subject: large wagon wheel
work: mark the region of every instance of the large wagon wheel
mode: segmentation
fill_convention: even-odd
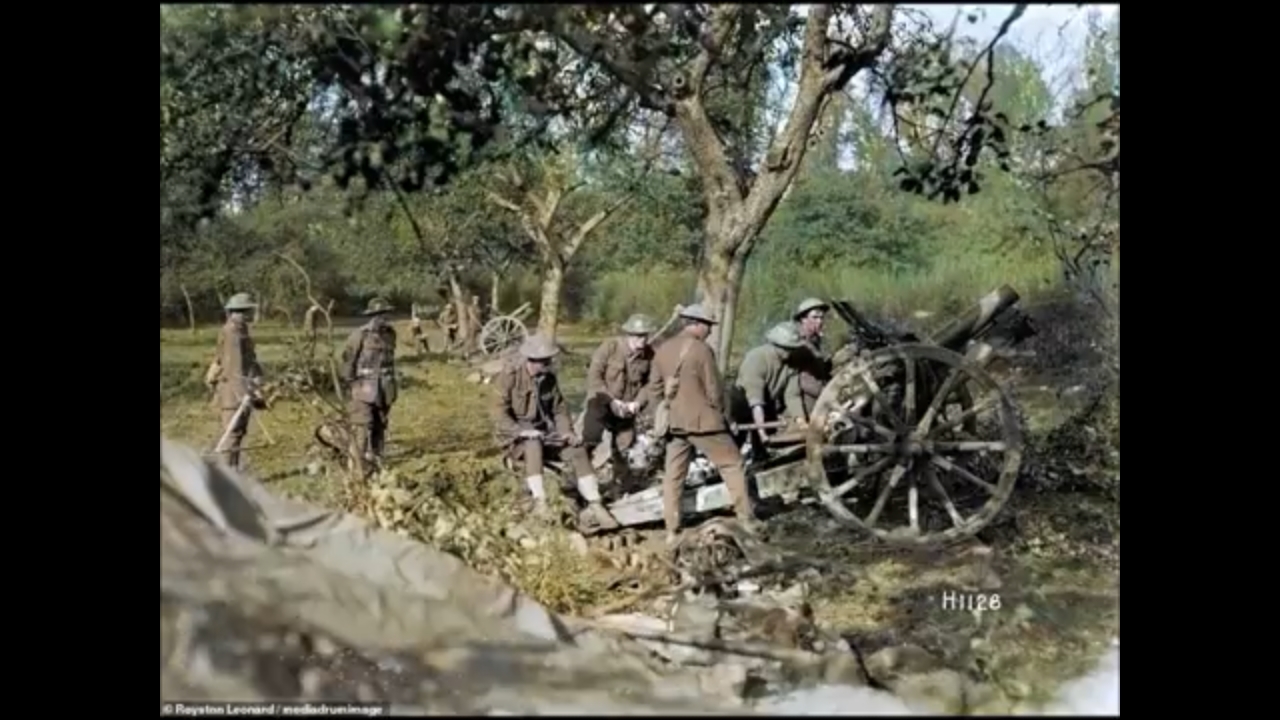
[[[940,545],[972,536],[990,523],[1010,497],[1021,464],[1023,440],[1021,421],[1012,400],[991,375],[956,352],[935,345],[907,344],[876,351],[841,368],[815,403],[808,437],[806,462],[809,478],[822,503],[838,521],[868,532],[887,543],[906,546]]]
[[[519,346],[527,337],[528,332],[524,324],[512,316],[500,316],[491,319],[482,326],[480,338],[480,346],[483,353],[487,355],[499,354],[505,351]]]

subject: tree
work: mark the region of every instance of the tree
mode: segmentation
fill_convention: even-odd
[[[520,227],[536,249],[540,261],[541,285],[538,332],[554,340],[557,330],[561,298],[566,272],[583,242],[605,222],[631,201],[631,193],[626,193],[617,198],[591,198],[578,159],[567,151],[534,154],[524,162],[511,162],[494,174],[504,187],[488,191],[488,198],[494,205],[511,212],[519,219]],[[577,201],[586,199],[599,208],[592,210]]]
[[[548,31],[632,93],[640,106],[673,118],[702,186],[705,215],[703,222],[703,256],[696,289],[702,303],[722,318],[712,338],[722,370],[726,368],[743,274],[757,238],[800,167],[809,142],[810,132],[830,95],[844,87],[858,72],[872,65],[890,43],[894,5],[877,5],[867,9],[849,6],[811,5],[803,18],[788,5],[680,5],[626,6],[596,5],[584,9],[576,6],[530,6],[527,11],[540,29]],[[763,158],[757,163],[740,119],[716,109],[714,101],[729,89],[751,87],[751,79],[775,62],[796,66],[795,96],[782,128],[769,141]]]

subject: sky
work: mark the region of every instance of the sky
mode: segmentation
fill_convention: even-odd
[[[1030,5],[1022,17],[1014,23],[1005,40],[1039,62],[1045,70],[1045,78],[1052,92],[1059,96],[1066,91],[1077,74],[1072,65],[1085,41],[1088,26],[1087,19],[1090,12],[1095,10],[1105,22],[1120,11],[1118,5],[1094,5],[1057,4],[1053,5]],[[941,27],[947,27],[958,11],[962,15],[957,27],[959,35],[966,35],[984,43],[994,36],[1001,23],[1013,8],[1011,4],[964,5],[958,4],[905,5],[905,7],[925,12]],[[979,17],[979,21],[970,25],[963,16],[974,11]]]

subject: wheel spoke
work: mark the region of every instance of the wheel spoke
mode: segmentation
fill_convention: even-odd
[[[963,526],[965,522],[951,499],[945,489],[940,482],[932,465],[926,465],[922,467],[922,472],[925,476],[928,485],[941,499],[949,517],[955,527],[959,527]]]
[[[1000,441],[932,441],[928,444],[934,452],[1005,452],[1007,448],[1007,443]]]
[[[860,376],[873,397],[875,407],[879,412],[890,420],[895,429],[901,431],[904,427],[901,418],[894,412],[892,407],[885,397],[879,385],[872,376],[870,368],[861,368]]]
[[[940,456],[935,456],[931,458],[931,462],[944,470],[952,472],[974,485],[982,488],[993,495],[997,492],[997,488],[993,485],[975,475],[968,470],[954,463],[948,459]]]
[[[916,427],[916,432],[921,435],[927,434],[938,413],[945,405],[946,399],[951,395],[964,370],[961,366],[952,369],[944,380]]]
[[[919,496],[913,472],[908,479],[908,514],[910,530],[914,533],[919,534]]]
[[[880,492],[870,513],[864,521],[868,527],[874,527],[885,507],[889,496],[894,489],[906,473],[907,468],[904,463],[899,462],[892,470],[888,480]]]
[[[822,451],[825,455],[838,454],[854,454],[887,453],[892,451],[895,446],[891,443],[857,443],[854,444],[826,445],[822,446]]]
[[[872,419],[856,415],[849,415],[849,420],[863,427],[865,427],[886,438],[897,438],[897,433],[893,430],[877,423]]]
[[[867,477],[883,471],[895,459],[891,456],[887,456],[867,466],[855,469],[850,479],[832,489],[830,493],[830,497],[842,497],[852,490],[863,480]]]
[[[974,418],[982,412],[996,404],[998,399],[994,397],[988,397],[963,412],[954,418],[949,418],[928,430],[928,435],[933,436],[959,426],[970,419]]]
[[[903,418],[905,424],[909,426],[914,420],[916,416],[917,393],[916,362],[910,358],[904,358],[905,374],[904,385]]]

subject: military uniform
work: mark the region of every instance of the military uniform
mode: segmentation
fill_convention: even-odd
[[[804,342],[806,352],[798,353],[794,360],[799,370],[799,387],[806,417],[810,414],[827,382],[831,379],[833,363],[832,359],[823,346],[823,336],[819,333],[807,334],[803,328],[806,318],[810,316],[825,314],[829,307],[827,303],[817,298],[811,298],[800,302],[792,319],[801,324],[801,337]]]
[[[453,302],[447,300],[441,311],[437,317],[437,322],[445,332],[446,340],[446,349],[450,349],[455,345],[457,337],[458,323],[456,309]]]
[[[526,484],[540,513],[545,511],[544,462],[567,459],[576,477],[579,493],[588,504],[584,518],[604,528],[617,527],[617,523],[602,506],[598,481],[586,453],[573,433],[571,418],[556,377],[549,367],[550,360],[558,353],[558,346],[540,335],[533,335],[521,346],[519,356],[504,366],[495,382],[498,393],[492,408],[495,431],[512,460],[524,469]]]
[[[422,326],[422,322],[418,315],[418,311],[416,303],[412,309],[409,327],[411,340],[416,352],[420,354],[425,354],[430,352],[429,341]]]
[[[218,335],[214,359],[207,371],[205,381],[214,391],[213,401],[220,414],[222,433],[228,436],[222,447],[214,449],[224,452],[224,460],[231,467],[238,468],[240,464],[240,449],[250,423],[252,403],[241,408],[247,397],[252,398],[262,374],[244,314],[257,309],[249,293],[237,293],[230,298],[225,306],[228,316]]]
[[[724,395],[723,384],[712,350],[702,337],[692,334],[687,327],[680,335],[665,342],[657,349],[652,364],[650,395],[666,405],[666,452],[663,491],[664,520],[671,541],[681,528],[680,501],[684,483],[696,447],[717,468],[726,485],[739,518],[748,522],[754,519],[741,454],[728,431],[722,406]],[[681,310],[680,316],[692,324],[708,326],[717,321],[698,304]]]
[[[802,397],[799,373],[795,360],[796,354],[804,349],[804,344],[794,323],[786,322],[771,328],[766,337],[767,343],[748,351],[742,362],[735,383],[739,392],[743,394],[747,408],[761,408],[761,417],[751,417],[754,422],[769,422],[777,420],[806,422],[808,418],[807,409]]]
[[[648,409],[650,398],[648,391],[653,353],[647,342],[648,338],[656,329],[654,322],[645,315],[635,314],[620,327],[624,335],[606,340],[593,353],[587,375],[587,409],[584,420],[583,440],[589,451],[603,441],[603,432],[608,429],[612,436],[613,477],[616,482],[626,482],[629,468],[620,455],[634,444],[637,418]]]
[[[393,308],[384,300],[374,297],[363,315],[371,316],[370,321],[353,331],[347,340],[343,352],[343,375],[350,388],[348,414],[355,431],[353,450],[362,473],[367,475],[374,465],[382,463],[390,409],[397,399],[398,391],[395,364],[396,332],[385,320],[385,315]]]

